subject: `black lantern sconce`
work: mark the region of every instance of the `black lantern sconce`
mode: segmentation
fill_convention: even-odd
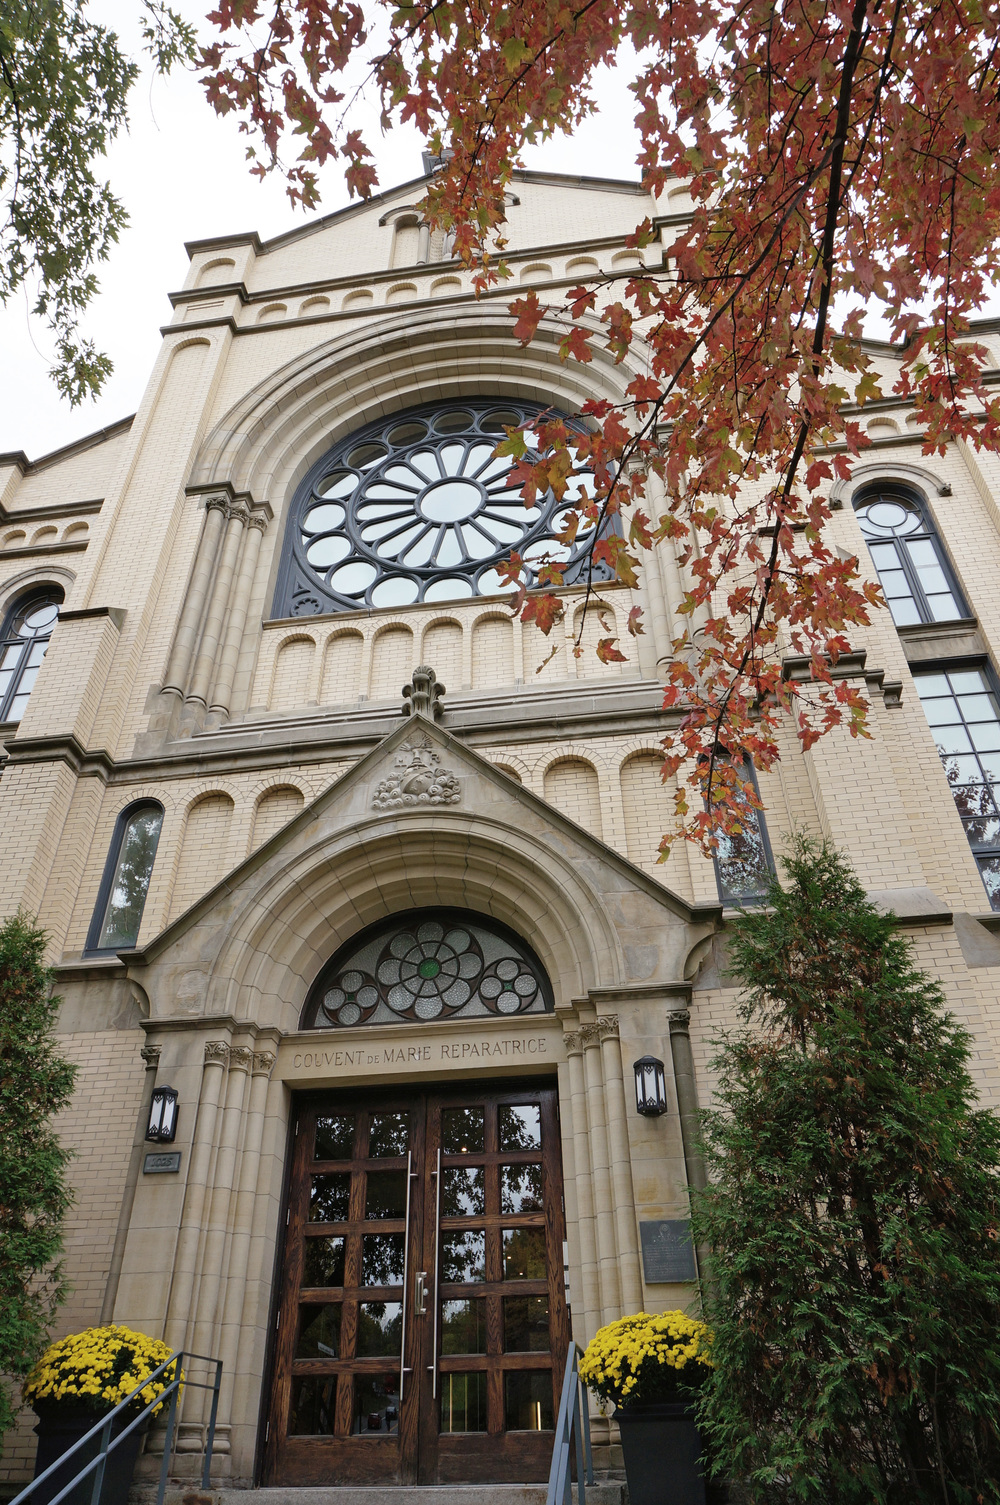
[[[161,1143],[170,1143],[174,1141],[176,1132],[178,1091],[167,1085],[155,1087],[151,1098],[146,1140]]]
[[[666,1112],[667,1107],[664,1062],[651,1056],[645,1056],[634,1062],[635,1087],[637,1111],[642,1115],[651,1116],[659,1116]]]

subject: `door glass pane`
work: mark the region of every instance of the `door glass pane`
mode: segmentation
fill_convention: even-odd
[[[521,1372],[506,1372],[505,1377],[505,1430],[525,1430],[537,1431],[553,1429],[552,1388],[551,1373],[546,1370]]]
[[[399,1410],[399,1374],[395,1373],[373,1374],[358,1372],[354,1374],[354,1419],[353,1432],[361,1434],[395,1434],[398,1428]]]
[[[397,1156],[405,1156],[409,1148],[409,1112],[388,1112],[371,1115],[368,1153],[371,1158]]]
[[[351,1159],[353,1152],[355,1124],[354,1114],[339,1114],[319,1117],[316,1122],[314,1149],[314,1160],[338,1160]]]
[[[545,1257],[545,1230],[541,1228],[520,1228],[502,1230],[504,1279],[544,1279],[546,1274]]]
[[[547,1296],[516,1296],[503,1298],[504,1330],[504,1352],[548,1352],[550,1347],[549,1326],[549,1305]]]
[[[520,1106],[501,1105],[499,1109],[499,1147],[503,1151],[540,1149],[541,1144],[540,1111],[538,1104],[518,1105]]]
[[[485,1149],[485,1113],[482,1107],[448,1108],[441,1111],[441,1146],[443,1154],[478,1153]]]
[[[441,1211],[443,1216],[476,1216],[485,1213],[485,1173],[483,1167],[461,1167],[457,1168],[445,1168],[442,1173],[442,1194]]]
[[[482,1299],[444,1301],[441,1306],[441,1337],[443,1354],[483,1354],[487,1351],[486,1328],[486,1301]]]
[[[455,1283],[481,1281],[485,1279],[485,1233],[481,1231],[466,1231],[441,1235],[441,1281]]]
[[[446,1374],[441,1376],[441,1432],[448,1433],[486,1432],[486,1416],[486,1376],[483,1372],[464,1374]]]
[[[384,1356],[399,1355],[401,1348],[402,1307],[400,1302],[359,1302],[356,1352],[358,1356]]]
[[[291,1406],[288,1429],[290,1435],[320,1435],[333,1436],[334,1430],[337,1376],[321,1376],[296,1377],[292,1379]]]
[[[403,1233],[364,1235],[362,1242],[362,1258],[361,1285],[382,1287],[402,1284],[403,1279],[405,1252],[405,1237]]]
[[[318,1222],[332,1222],[345,1221],[349,1216],[350,1186],[351,1175],[348,1171],[323,1175],[316,1175],[311,1178],[311,1187],[309,1213],[309,1221]]]
[[[404,1169],[397,1171],[369,1171],[367,1178],[366,1208],[365,1215],[367,1219],[404,1218],[406,1209],[407,1173]]]
[[[344,1283],[344,1250],[345,1242],[343,1237],[328,1238],[310,1238],[305,1241],[303,1274],[302,1287],[341,1287]]]
[[[339,1357],[342,1307],[340,1303],[319,1305],[304,1305],[300,1307],[300,1315],[296,1359],[335,1359]]]
[[[501,1169],[500,1190],[501,1213],[542,1211],[542,1168],[540,1164],[523,1165],[503,1165]]]

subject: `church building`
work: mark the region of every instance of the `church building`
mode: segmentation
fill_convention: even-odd
[[[1000,699],[1000,460],[963,444],[928,458],[915,416],[892,397],[864,409],[872,445],[832,489],[831,545],[881,581],[888,605],[835,667],[871,699],[870,741],[833,731],[804,753],[789,728],[778,767],[759,778],[764,817],[710,860],[682,844],[658,864],[658,841],[673,819],[672,786],[661,783],[662,687],[686,576],[669,543],[645,559],[636,590],[598,576],[584,617],[588,536],[567,547],[563,614],[549,637],[515,617],[498,565],[515,546],[529,565],[549,551],[561,508],[550,496],[527,508],[495,449],[505,430],[550,409],[573,420],[589,397],[620,401],[644,354],[561,363],[558,309],[569,288],[600,274],[661,265],[693,206],[682,183],[654,201],[635,183],[518,172],[508,197],[509,266],[553,308],[527,349],[514,340],[510,282],[477,299],[446,238],[422,222],[423,177],[265,242],[250,233],[197,242],[138,413],[44,458],[0,454],[0,914],[25,906],[46,929],[60,1003],[60,1046],[80,1069],[61,1131],[75,1153],[65,1259],[73,1290],[53,1336],[116,1320],[224,1364],[212,1477],[231,1487],[545,1480],[567,1348],[622,1314],[696,1305],[700,1256],[688,1237],[689,1189],[704,1178],[693,1129],[712,1092],[713,1039],[737,1016],[726,972],[726,924],[761,892],[792,831],[830,836],[903,929],[973,1038],[976,1084],[986,1104],[1000,1099]],[[195,1478],[206,1446],[206,1392],[189,1389],[181,1410],[176,1475]],[[35,1448],[29,1413],[3,1454],[7,1481],[28,1478]],[[597,1464],[614,1464],[614,1430],[592,1402]],[[625,239],[648,214],[659,239],[640,254]],[[869,347],[890,392],[894,349]],[[593,649],[611,635],[626,661],[602,664]],[[1000,327],[976,327],[1000,369]],[[809,664],[789,653],[786,674],[805,680]],[[141,1467],[157,1472],[155,1431]],[[636,604],[646,631],[626,630]]]

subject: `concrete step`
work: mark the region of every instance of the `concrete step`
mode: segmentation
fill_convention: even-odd
[[[268,1487],[252,1490],[223,1488],[207,1491],[172,1488],[166,1492],[164,1505],[545,1505],[547,1489],[545,1484],[484,1484],[449,1486],[321,1487],[299,1488]],[[600,1482],[586,1489],[586,1505],[629,1505],[624,1482]],[[577,1503],[577,1489],[573,1485],[573,1505]]]

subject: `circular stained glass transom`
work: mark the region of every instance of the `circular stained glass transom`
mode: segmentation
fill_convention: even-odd
[[[571,545],[555,537],[564,528],[567,503],[582,495],[583,480],[558,504],[550,493],[528,508],[511,476],[515,461],[493,453],[509,428],[524,426],[546,410],[537,404],[478,400],[422,407],[372,424],[336,445],[309,473],[293,500],[274,609],[276,617],[301,616],[367,607],[403,607],[419,601],[447,601],[508,591],[496,567],[516,548],[527,562],[530,587],[538,582],[532,567],[549,558],[566,564],[564,584],[573,584],[586,573],[595,529],[583,525]],[[607,564],[593,565],[595,580],[611,578]]]
[[[305,1028],[334,1028],[370,1024],[430,1021],[449,1018],[546,1012],[551,1008],[550,991],[542,968],[526,946],[509,934],[478,923],[476,917],[460,912],[419,912],[389,926],[381,925],[350,945],[327,966],[314,988],[303,1019]]]

